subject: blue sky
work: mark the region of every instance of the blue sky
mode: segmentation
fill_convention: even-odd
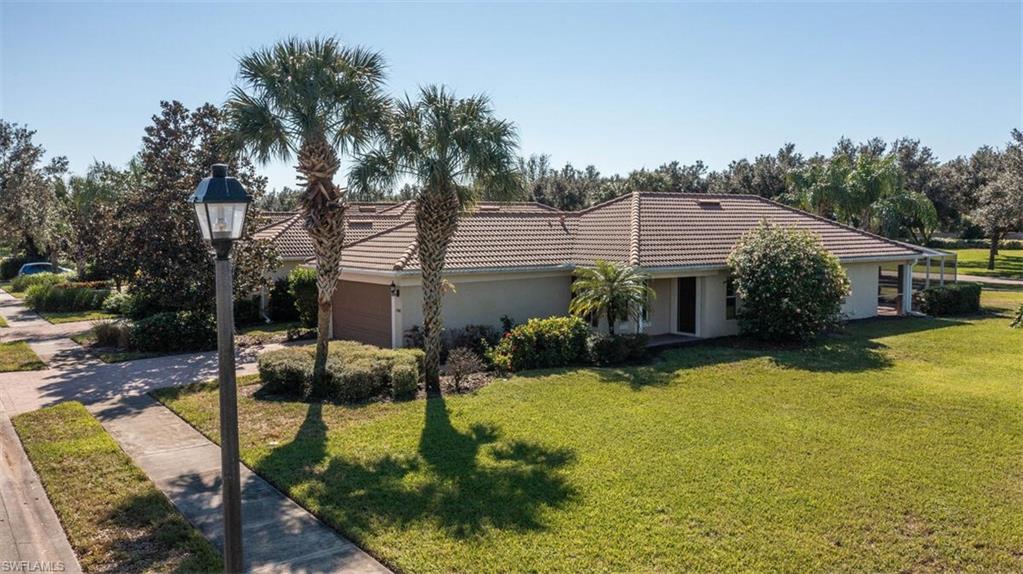
[[[608,174],[675,160],[689,163],[702,158],[714,170],[737,158],[775,151],[784,142],[793,141],[804,154],[829,150],[838,137],[892,139],[905,135],[919,138],[945,160],[985,145],[1003,145],[1011,129],[1022,125],[1021,3],[889,3],[555,4],[313,4],[283,3],[161,4],[97,3],[0,5],[0,116],[38,130],[37,138],[51,153],[69,156],[73,171],[83,172],[94,158],[122,165],[138,150],[144,129],[161,99],[179,99],[191,108],[207,101],[221,104],[235,78],[237,56],[286,36],[331,35],[381,51],[389,63],[389,90],[398,95],[426,83],[445,83],[461,95],[484,91],[491,96],[498,114],[518,124],[522,153],[550,153],[555,164],[593,165]],[[273,186],[294,185],[294,171],[285,164],[265,167]]]

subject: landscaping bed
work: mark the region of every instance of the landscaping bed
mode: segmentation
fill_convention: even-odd
[[[46,369],[46,364],[42,361],[25,341],[0,342],[0,372],[25,371]]]
[[[1020,402],[1018,356],[1022,336],[1004,315],[946,319],[883,319],[858,322],[808,348],[748,345],[736,340],[665,352],[656,363],[625,368],[590,368],[535,371],[492,383],[474,393],[427,400],[346,405],[303,402],[262,395],[256,379],[243,379],[239,400],[242,457],[247,464],[331,525],[392,566],[406,572],[599,571],[1017,571],[1023,568],[1023,492],[1017,486],[1023,471],[1023,406]],[[155,392],[157,397],[211,439],[219,440],[216,386],[197,385]],[[999,313],[1023,301],[1023,292],[997,293]]]
[[[117,315],[101,311],[91,310],[83,311],[64,311],[40,312],[40,315],[49,322],[53,324],[88,321],[106,320],[116,318]]]
[[[20,415],[13,419],[14,425],[85,572],[213,572],[223,570],[220,554],[194,527],[189,524],[80,403],[69,402]]]

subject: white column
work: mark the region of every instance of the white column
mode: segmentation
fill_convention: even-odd
[[[904,268],[902,288],[903,308],[903,314],[909,314],[912,309],[913,288],[912,281],[913,263],[902,264]]]

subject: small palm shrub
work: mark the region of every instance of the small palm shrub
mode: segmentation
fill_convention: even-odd
[[[980,284],[964,283],[951,285],[930,287],[915,294],[914,299],[915,305],[921,312],[934,316],[943,316],[979,313],[982,288]]]
[[[840,322],[842,300],[849,294],[850,283],[837,258],[825,249],[818,236],[806,230],[784,227],[763,222],[743,236],[730,254],[728,260],[740,306],[738,312],[739,327],[742,333],[766,340],[783,341],[809,341]]]
[[[485,370],[486,366],[481,358],[471,349],[464,347],[458,347],[449,352],[446,368],[446,373],[451,377],[452,383],[456,392],[461,392],[461,382],[471,375]]]
[[[316,281],[316,270],[308,268],[299,267],[290,272],[288,278],[288,291],[293,299],[300,320],[304,326],[312,328],[317,326],[318,306],[317,296],[318,292]]]
[[[654,292],[648,285],[649,276],[633,268],[614,262],[598,260],[593,268],[581,268],[576,271],[576,278],[571,287],[573,297],[569,309],[572,314],[581,317],[606,317],[609,333],[614,335],[617,322],[638,319],[643,309],[654,296]]]
[[[552,317],[544,319],[531,319],[527,323],[516,326],[502,338],[498,345],[488,353],[492,363],[499,369],[507,371],[515,371],[527,369],[561,367],[585,362],[587,358],[587,339],[590,332],[585,321],[578,317]]]

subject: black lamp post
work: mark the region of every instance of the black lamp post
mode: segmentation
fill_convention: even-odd
[[[232,276],[230,253],[233,242],[241,238],[246,212],[251,198],[235,178],[227,177],[227,164],[214,164],[212,168],[212,176],[202,180],[188,201],[194,206],[203,238],[210,242],[216,254],[215,268],[216,302],[218,337],[218,369],[222,471],[222,503],[224,518],[224,547],[225,573],[243,572],[242,533],[236,386],[235,375]]]

